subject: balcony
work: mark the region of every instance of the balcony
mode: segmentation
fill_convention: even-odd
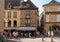
[[[29,19],[30,19],[30,16],[27,16],[24,18]]]

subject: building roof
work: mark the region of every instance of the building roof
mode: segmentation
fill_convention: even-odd
[[[12,7],[16,6],[20,6],[20,0],[5,0],[5,8],[7,8],[8,4],[11,3]]]
[[[60,3],[54,0],[51,0],[53,1],[49,2],[49,4],[55,4]]]
[[[21,8],[19,9],[26,8],[39,8],[37,7],[29,0],[28,0],[25,2],[20,3],[20,0],[6,0],[5,3],[5,8],[7,8],[8,3],[11,3],[12,9],[18,9]]]
[[[43,6],[47,5],[56,4],[60,4],[60,2],[55,1],[57,0],[52,0],[47,4],[43,5]]]
[[[37,7],[29,0],[27,1],[22,3],[20,7],[21,8],[39,8]]]

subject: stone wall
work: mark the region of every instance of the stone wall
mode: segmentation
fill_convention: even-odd
[[[4,12],[4,0],[0,0],[0,31],[2,31],[4,26],[3,23],[3,18],[4,14],[3,16]]]

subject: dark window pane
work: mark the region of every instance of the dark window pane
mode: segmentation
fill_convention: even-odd
[[[14,27],[17,27],[17,21],[14,21]]]

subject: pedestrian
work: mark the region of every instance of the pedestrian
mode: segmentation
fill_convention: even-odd
[[[5,34],[3,32],[2,38],[2,42],[7,42],[7,39]]]
[[[50,37],[50,31],[48,31],[48,37]]]
[[[23,37],[23,33],[21,33],[21,37]]]
[[[12,34],[15,39],[16,37],[16,33],[15,30]]]
[[[29,37],[31,37],[31,33],[29,33]]]
[[[2,33],[0,31],[0,42],[2,42]]]
[[[6,31],[4,31],[4,33],[6,36],[7,38],[8,36],[8,32]]]
[[[24,33],[24,37],[26,37],[26,35],[28,34]]]
[[[10,32],[9,37],[12,38],[12,34]]]
[[[16,38],[18,38],[18,34],[19,35],[17,31],[16,32]]]
[[[35,33],[38,35],[35,36],[39,37],[40,36],[40,32],[39,31]]]
[[[16,32],[13,32],[13,37],[16,38],[18,37],[18,32],[14,31]]]

